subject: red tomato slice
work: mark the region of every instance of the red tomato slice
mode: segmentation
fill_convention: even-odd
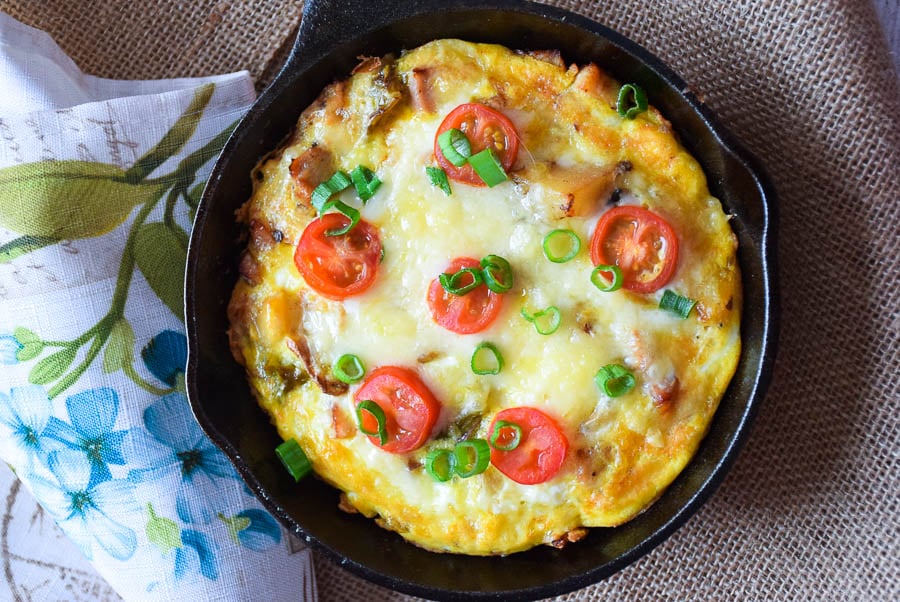
[[[347,233],[339,236],[327,236],[326,231],[343,228],[351,221],[341,213],[327,213],[309,224],[301,236],[294,254],[294,262],[307,284],[323,296],[335,300],[341,300],[364,292],[374,281],[381,256],[382,248],[378,231],[374,226],[363,220]]]
[[[642,207],[630,205],[622,205],[610,209],[600,217],[591,241],[591,257],[594,264],[617,265],[623,272],[623,288],[638,293],[651,293],[661,288],[672,278],[678,260],[678,240],[671,225],[660,216]]]
[[[508,172],[516,160],[519,143],[518,136],[512,122],[501,113],[484,105],[468,102],[457,107],[448,114],[438,128],[434,142],[434,155],[437,161],[451,179],[476,186],[487,186],[468,163],[459,167],[455,166],[444,157],[437,139],[444,131],[455,128],[465,133],[470,142],[473,155],[489,147],[494,149],[504,169]]]
[[[502,307],[502,296],[492,291],[482,284],[465,295],[454,295],[444,290],[436,277],[429,287],[427,299],[434,321],[450,331],[460,334],[470,334],[480,332],[489,326],[498,316]],[[461,257],[453,260],[445,272],[454,273],[464,268],[473,268],[480,269],[480,261],[469,257]]]
[[[529,485],[542,483],[552,478],[560,469],[566,456],[568,448],[568,440],[556,422],[540,410],[529,407],[515,407],[500,411],[494,418],[488,431],[490,437],[498,420],[517,424],[521,429],[521,440],[516,448],[506,451],[491,447],[491,463],[506,476],[519,483]],[[509,438],[504,431],[513,429],[501,429],[499,443],[506,444]]]
[[[371,442],[385,451],[393,453],[406,453],[419,448],[427,441],[440,412],[441,406],[429,389],[414,371],[406,368],[391,366],[385,366],[372,371],[354,395],[354,401],[358,405],[365,400],[371,400],[378,404],[385,413],[386,420],[387,442],[382,446],[378,436],[368,436]],[[370,432],[378,431],[377,420],[367,412],[363,412],[363,427]]]

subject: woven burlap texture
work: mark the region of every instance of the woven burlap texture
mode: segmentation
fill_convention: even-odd
[[[97,76],[118,79],[151,79],[219,74],[247,69],[256,82],[270,80],[278,66],[276,58],[284,45],[289,48],[302,13],[302,2],[283,0],[260,1],[250,0],[145,0],[137,3],[119,0],[0,0],[0,9],[27,24],[50,33],[54,39],[84,72]]]
[[[642,44],[680,73],[767,168],[779,191],[780,219],[779,253],[783,311],[780,349],[773,383],[746,447],[718,492],[689,522],[653,552],[605,582],[560,598],[571,600],[900,600],[900,428],[900,252],[900,88],[872,7],[867,0],[645,2],[626,0],[615,2],[548,1],[595,19]],[[199,75],[246,68],[262,83],[273,74],[299,18],[299,1],[238,2],[146,0],[140,3],[111,0],[97,2],[0,0],[0,8],[25,22],[49,31],[85,71],[108,77],[135,78]],[[408,598],[365,582],[319,557],[316,566],[321,600],[399,600]]]

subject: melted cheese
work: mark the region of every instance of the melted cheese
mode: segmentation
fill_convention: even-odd
[[[576,73],[499,47],[440,40],[405,54],[396,64],[396,77],[405,82],[414,69],[428,69],[435,112],[416,111],[405,98],[389,109],[374,128],[365,124],[373,109],[364,89],[375,84],[369,72],[351,78],[346,108],[337,115],[323,101],[307,110],[290,145],[261,165],[263,177],[244,213],[245,220],[259,220],[284,232],[283,244],[250,244],[261,273],[258,283],[240,282],[234,293],[232,337],[262,407],[270,413],[283,436],[297,438],[319,475],[346,492],[349,503],[415,543],[431,549],[476,554],[508,553],[555,540],[580,526],[613,526],[631,518],[659,496],[692,456],[734,371],[740,350],[739,325],[740,295],[734,239],[718,201],[710,196],[700,167],[676,142],[666,121],[653,109],[633,120],[622,120],[602,97],[572,86]],[[302,371],[302,361],[289,350],[288,339],[303,336],[317,365],[325,368],[346,352],[359,355],[367,366],[413,366],[443,405],[433,436],[439,440],[453,421],[471,414],[482,416],[477,436],[484,437],[491,418],[499,409],[526,405],[541,409],[562,424],[571,448],[561,471],[545,484],[520,486],[491,467],[483,475],[438,484],[420,467],[429,445],[409,454],[394,455],[378,449],[357,431],[343,438],[336,429],[334,411],[353,417],[352,391],[336,396],[324,394],[315,379],[284,381],[284,368]],[[312,292],[292,263],[293,245],[313,214],[298,201],[290,175],[290,163],[315,143],[332,151],[335,169],[350,170],[360,163],[373,167],[383,184],[362,210],[362,217],[378,227],[385,252],[375,284],[363,294],[337,303]],[[605,203],[596,186],[585,187],[575,216],[565,216],[565,179],[551,177],[553,169],[579,168],[579,174],[602,174],[625,161],[633,168],[622,176],[623,204],[641,204],[664,216],[679,234],[680,256],[677,272],[667,287],[699,300],[700,314],[683,321],[656,308],[660,294],[602,293],[590,284],[589,239]],[[488,189],[452,182],[452,197],[431,185],[423,170],[431,164],[434,135],[444,115],[460,103],[475,101],[497,104],[516,126],[522,145],[512,180]],[[425,299],[429,284],[456,257],[504,256],[513,266],[516,282],[498,319],[481,333],[457,336],[434,323]],[[582,250],[570,263],[553,264],[542,255],[543,237],[555,228],[570,228],[582,238]],[[611,400],[593,382],[599,367],[620,362],[635,371],[639,385],[626,395]],[[477,376],[469,369],[472,352],[480,341],[492,341],[504,355],[506,365],[499,375]],[[519,314],[552,305],[560,309],[563,320],[557,333],[543,337]],[[653,402],[653,386],[678,378],[678,396],[669,408]],[[352,189],[341,194],[346,203],[358,205]]]

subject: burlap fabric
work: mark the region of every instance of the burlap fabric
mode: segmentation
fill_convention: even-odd
[[[552,4],[580,12],[622,32],[655,53],[681,74],[767,167],[780,194],[780,267],[783,313],[780,351],[773,383],[748,444],[719,491],[684,527],[649,555],[607,581],[561,598],[565,600],[900,600],[900,284],[900,86],[869,0],[706,0],[693,3],[626,0],[603,2],[552,0]],[[76,1],[0,0],[0,8],[29,24],[49,31],[86,72],[117,78],[174,77],[248,69],[261,84],[273,75],[300,17],[300,1],[234,2],[211,0]],[[362,581],[319,557],[317,579],[322,600],[398,600],[407,598]]]

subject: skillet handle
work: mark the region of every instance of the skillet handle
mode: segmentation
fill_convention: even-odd
[[[429,0],[390,0],[386,1],[368,0],[305,0],[303,9],[301,25],[286,65],[295,68],[301,63],[307,63],[327,53],[343,41],[351,39],[361,34],[384,26],[389,23],[429,9]]]

